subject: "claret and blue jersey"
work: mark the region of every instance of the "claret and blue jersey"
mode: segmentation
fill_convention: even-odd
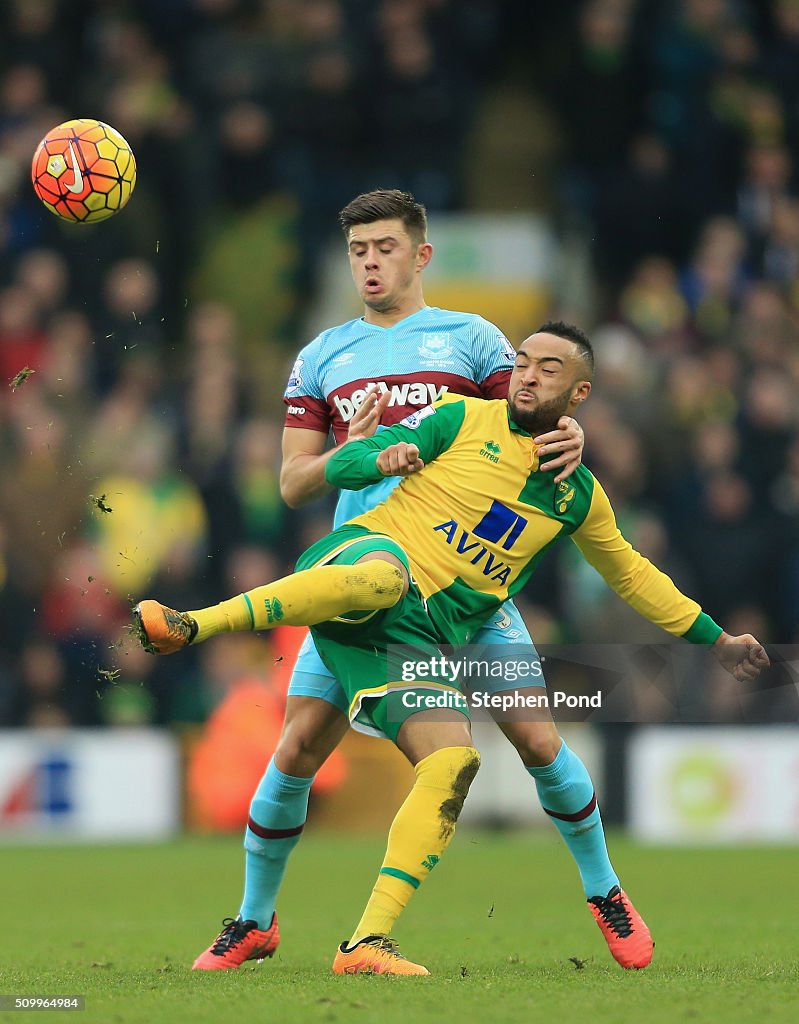
[[[369,384],[376,384],[391,394],[383,425],[392,425],[448,394],[487,398],[504,398],[516,352],[498,328],[478,315],[425,307],[391,327],[381,327],[357,319],[323,332],[299,352],[283,398],[287,406],[286,426],[333,433],[337,444],[346,439],[349,422],[363,399]],[[334,520],[335,527],[383,501],[398,483],[398,478],[384,478],[361,492],[344,491],[340,495]]]

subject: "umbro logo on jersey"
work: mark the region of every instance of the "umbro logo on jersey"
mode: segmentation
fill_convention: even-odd
[[[349,397],[334,395],[333,402],[344,422],[348,422],[353,416],[362,403],[368,388],[376,385],[382,392],[390,392],[388,406],[411,406],[424,407],[438,400],[448,389],[447,385],[442,385],[439,389],[435,384],[422,382],[409,382],[388,386],[385,381],[372,381],[352,392]]]
[[[332,364],[337,367],[348,365],[355,357],[355,352],[345,352],[335,356],[332,360]]]
[[[501,451],[501,447],[491,440],[485,442],[484,446],[480,449],[480,454],[494,463],[498,463]]]

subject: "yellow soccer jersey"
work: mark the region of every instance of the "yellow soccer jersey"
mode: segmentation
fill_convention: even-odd
[[[695,642],[714,642],[722,630],[664,574],[631,547],[618,530],[608,497],[592,473],[582,466],[567,480],[555,485],[552,473],[540,472],[536,445],[530,435],[511,420],[507,402],[450,396],[370,438],[344,444],[326,464],[326,479],[334,486],[357,490],[382,478],[375,464],[380,451],[402,440],[418,445],[425,468],[402,481],[382,504],[350,521],[394,538],[408,554],[414,577],[445,643],[466,643],[494,610],[524,585],[547,548],[557,540],[569,535],[586,558],[634,609],[669,632]]]

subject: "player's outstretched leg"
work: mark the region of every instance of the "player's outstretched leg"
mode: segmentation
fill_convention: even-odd
[[[140,642],[149,653],[164,655],[174,653],[191,643],[201,642],[219,633],[270,629],[280,625],[314,625],[350,611],[390,608],[402,597],[404,581],[401,571],[389,562],[375,559],[351,565],[339,564],[320,566],[298,572],[214,606],[190,612],[179,612],[150,599],[141,601],[133,610],[134,628]]]
[[[389,933],[410,898],[440,859],[451,841],[463,803],[480,763],[479,753],[471,745],[438,748],[415,764],[416,782],[396,816],[390,830],[385,858],[364,913],[349,942],[340,944],[332,966],[336,974],[381,973],[404,975],[428,975],[428,969],[406,959]]]
[[[277,917],[275,913],[267,930],[258,929],[256,921],[242,920],[240,916],[234,919],[228,918],[223,921],[223,929],[215,940],[194,962],[192,970],[226,970],[238,968],[247,961],[271,958],[278,947],[280,939]]]

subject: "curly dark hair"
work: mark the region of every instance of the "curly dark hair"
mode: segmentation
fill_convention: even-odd
[[[593,348],[587,335],[577,326],[563,321],[547,321],[533,333],[548,333],[572,341],[578,348],[592,376],[594,372],[595,364]]]

